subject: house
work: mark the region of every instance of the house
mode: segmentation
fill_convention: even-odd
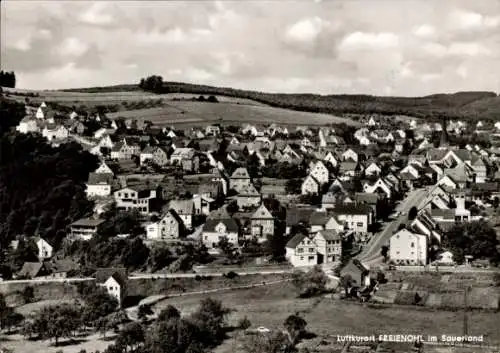
[[[372,183],[366,182],[363,186],[364,192],[367,193],[380,193],[385,194],[386,197],[390,199],[393,195],[393,191],[391,187],[389,185],[388,181],[385,180],[381,178],[379,178],[376,182]]]
[[[357,174],[360,169],[360,165],[356,161],[348,159],[340,163],[339,168],[339,173],[342,175],[343,179],[349,179],[353,177]]]
[[[193,213],[198,214],[209,215],[215,201],[214,199],[208,196],[201,195],[197,194],[194,194],[192,199],[194,204],[194,208],[195,212]]]
[[[130,159],[133,157],[131,156],[136,156],[140,154],[140,146],[134,143],[126,142],[128,141],[124,138],[121,142],[116,143],[111,150],[111,158],[114,159]]]
[[[427,265],[428,243],[428,239],[426,235],[414,233],[406,229],[401,229],[390,238],[389,256],[392,262],[399,265]]]
[[[71,236],[74,238],[84,240],[89,240],[93,238],[97,233],[99,229],[100,225],[104,223],[104,220],[91,218],[83,218],[79,220],[74,222],[70,226],[71,232]]]
[[[220,134],[221,131],[219,126],[217,125],[210,125],[205,128],[205,135],[216,135]]]
[[[188,171],[196,171],[199,166],[196,165],[195,156],[195,150],[192,148],[177,147],[175,149],[170,157],[170,163],[174,165],[178,165],[183,167],[183,170]],[[199,164],[199,159],[198,162]]]
[[[295,267],[312,266],[318,264],[318,255],[316,245],[312,239],[306,234],[302,233],[298,233],[288,241],[285,248],[286,249],[285,258]]]
[[[111,195],[112,188],[114,177],[112,173],[90,173],[88,180],[86,184],[86,191],[87,197],[105,197]]]
[[[114,197],[116,204],[117,210],[131,211],[135,210],[142,214],[149,214],[151,210],[152,201],[157,198],[157,192],[148,185],[133,185],[121,189],[114,192]]]
[[[52,124],[48,124],[43,128],[42,132],[42,136],[46,138],[48,141],[57,140],[62,140],[67,139],[69,135],[69,131],[68,130],[65,126],[61,125]]]
[[[333,230],[321,230],[314,235],[313,240],[316,246],[317,256],[318,260],[318,264],[323,264],[338,263],[341,261],[342,253],[342,241],[337,231]]]
[[[194,203],[192,199],[190,200],[172,200],[168,205],[167,209],[172,210],[176,213],[181,220],[185,228],[189,230],[193,228],[193,217],[195,213]]]
[[[151,223],[146,226],[146,236],[148,240],[166,240],[179,239],[182,221],[173,210],[169,210],[156,222]]]
[[[217,218],[209,218],[203,226],[201,237],[203,243],[208,249],[212,249],[217,248],[219,242],[222,238],[226,238],[228,242],[236,246],[239,246],[239,227],[236,221],[232,218],[228,217],[221,218],[215,217]]]
[[[111,174],[114,175],[114,173],[110,167],[103,161],[100,165],[94,172],[95,173]]]
[[[251,179],[249,174],[246,168],[237,168],[233,173],[229,179],[229,188],[238,191],[244,187],[248,187],[251,183]]]
[[[302,195],[315,194],[319,194],[320,192],[320,188],[321,184],[311,175],[308,175],[304,180],[301,187],[301,193]]]
[[[53,254],[53,247],[44,239],[40,237],[35,237],[35,239],[34,239],[38,249],[38,259],[41,261],[46,260],[52,258]]]
[[[264,204],[261,204],[257,210],[253,214],[250,219],[251,221],[251,235],[256,238],[262,241],[266,241],[268,236],[274,236],[274,218],[270,211],[266,208]]]
[[[332,213],[335,214],[338,220],[344,223],[346,229],[350,229],[359,234],[364,234],[368,232],[368,228],[373,222],[373,213],[370,206],[365,204],[345,204],[343,205],[337,205],[332,209]]]
[[[434,220],[432,216],[428,210],[421,210],[411,224],[410,227],[411,230],[417,233],[426,235],[428,239],[434,238],[439,244],[441,241],[441,234],[440,234],[438,222]]]
[[[329,171],[327,167],[320,161],[317,161],[313,166],[310,171],[309,175],[311,175],[316,181],[320,183],[320,185],[323,185],[329,182]]]
[[[236,200],[239,208],[250,207],[256,207],[260,204],[261,200],[261,195],[256,189],[252,183],[247,186],[245,186],[239,189],[238,193],[236,196]]]
[[[25,116],[20,122],[16,128],[16,131],[25,134],[39,131],[39,127],[37,121],[37,119],[31,116]]]
[[[122,304],[127,295],[127,290],[128,278],[127,273],[125,269],[119,269],[108,268],[97,270],[93,277],[96,279],[96,284],[99,286],[104,287],[109,295],[115,298],[118,302],[118,306],[121,307]]]
[[[214,200],[218,200],[223,194],[223,187],[221,183],[216,181],[207,181],[209,182],[204,182],[199,184],[198,190],[198,194],[202,196],[203,197],[210,198]]]
[[[140,154],[140,163],[141,165],[145,165],[147,161],[153,162],[155,164],[159,166],[164,166],[168,164],[169,160],[167,153],[161,148],[157,146],[147,146]]]
[[[344,161],[351,160],[355,162],[358,162],[359,160],[359,155],[352,149],[350,148],[348,149],[342,153],[342,158]]]
[[[365,169],[365,175],[370,176],[377,176],[381,174],[382,170],[382,169],[376,162],[372,162],[368,164],[368,165]]]

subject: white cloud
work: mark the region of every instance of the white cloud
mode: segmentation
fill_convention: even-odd
[[[492,17],[483,15],[475,12],[471,12],[460,10],[458,10],[451,13],[450,16],[449,21],[452,27],[456,29],[463,29],[465,30],[470,29],[493,28],[500,26],[500,16],[496,16]]]
[[[309,42],[314,40],[319,35],[326,24],[321,18],[317,17],[309,18],[297,22],[288,28],[286,32],[286,38],[293,41],[305,42]]]
[[[69,56],[78,57],[82,55],[89,49],[89,45],[78,38],[74,37],[70,37],[65,39],[57,49],[58,54],[65,56]]]
[[[202,69],[194,68],[188,68],[188,69],[184,71],[184,75],[189,82],[198,82],[203,81],[201,82],[206,82],[206,81],[214,78],[214,75],[206,70]]]
[[[412,32],[414,36],[422,38],[426,38],[434,36],[436,33],[436,29],[432,26],[428,24],[424,24],[413,28]]]
[[[458,76],[464,79],[467,78],[468,74],[468,71],[466,66],[462,65],[457,68],[456,72]]]
[[[30,38],[21,38],[16,43],[15,42],[13,47],[19,50],[23,51],[27,51],[31,49],[31,42]]]
[[[457,42],[447,46],[436,43],[428,43],[423,46],[424,51],[431,55],[438,57],[443,57],[451,55],[466,56],[476,56],[487,55],[491,54],[491,51],[480,43],[472,42]]]
[[[88,10],[82,13],[80,17],[80,21],[88,24],[95,25],[105,25],[110,24],[114,22],[114,17],[110,14],[105,12],[107,9],[107,4],[104,2],[94,2]]]
[[[382,49],[397,46],[399,42],[398,36],[392,33],[386,32],[376,33],[354,32],[345,37],[341,43],[339,47],[342,49]]]
[[[149,32],[140,32],[136,33],[135,37],[139,45],[140,44],[150,44],[173,43],[179,43],[185,41],[187,38],[185,31],[178,27],[162,32],[157,29]]]
[[[438,79],[441,78],[441,74],[433,73],[428,73],[420,76],[420,80],[424,82],[433,81]]]
[[[223,1],[215,1],[215,5],[217,12],[213,13],[208,17],[208,21],[210,28],[214,30],[218,28],[224,24],[224,23],[234,21],[240,17],[232,10],[227,8]]]

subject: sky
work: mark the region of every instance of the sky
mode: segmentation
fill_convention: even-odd
[[[161,75],[165,81],[176,81],[281,93],[360,94],[413,96],[469,90],[500,92],[500,0],[299,0],[171,1],[41,1],[3,0],[1,4],[1,66],[3,70],[16,71],[17,88],[34,89],[57,89],[133,83],[148,75]]]

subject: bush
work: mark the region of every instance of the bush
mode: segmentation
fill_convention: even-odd
[[[233,279],[239,276],[236,272],[232,271],[229,272],[225,274],[224,273],[224,277],[228,278],[229,279]]]
[[[245,330],[251,327],[251,323],[249,319],[245,316],[244,318],[239,321],[238,326],[240,329]]]

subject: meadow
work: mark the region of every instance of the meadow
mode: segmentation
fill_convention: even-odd
[[[253,327],[263,326],[272,329],[283,329],[283,323],[287,316],[298,312],[304,317],[308,324],[308,330],[320,337],[325,338],[345,334],[369,335],[374,334],[406,334],[439,335],[443,334],[460,335],[463,331],[463,311],[448,311],[406,306],[380,306],[335,300],[330,298],[324,298],[298,299],[294,289],[289,283],[256,288],[218,293],[216,298],[235,311],[229,316],[229,325],[237,325],[239,320],[246,316],[251,322]],[[500,316],[499,312],[469,312],[469,335],[485,335],[485,340],[491,343],[500,343],[500,333],[497,329]],[[189,296],[169,299],[158,304],[155,309],[159,310],[169,304],[180,308],[184,314],[188,314],[195,310],[202,296]],[[241,335],[236,333],[215,352],[219,353],[236,352],[241,348]]]
[[[352,120],[332,115],[326,114],[303,112],[264,106],[240,104],[227,102],[214,103],[210,103],[186,101],[169,101],[166,107],[146,109],[123,111],[107,114],[108,118],[115,119],[119,117],[146,120],[152,121],[154,125],[184,124],[203,123],[208,124],[221,121],[226,124],[235,124],[237,125],[246,123],[259,124],[266,124],[275,123],[285,125],[299,125],[303,124],[314,125],[321,125],[345,123],[351,125],[358,125]]]

